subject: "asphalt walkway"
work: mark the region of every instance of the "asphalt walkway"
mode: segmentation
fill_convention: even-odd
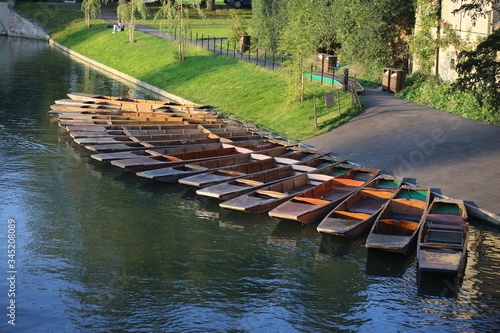
[[[500,127],[466,119],[453,114],[400,99],[387,92],[379,90],[366,90],[361,99],[366,102],[366,110],[346,123],[328,133],[302,141],[318,149],[331,152],[335,155],[366,167],[382,169],[384,173],[409,178],[410,182],[423,186],[432,188],[446,196],[462,200],[498,215],[500,211]]]
[[[382,169],[384,173],[407,178],[409,182],[431,188],[445,196],[464,200],[471,206],[479,207],[492,213],[494,219],[500,220],[500,127],[470,120],[436,109],[406,101],[395,97],[390,93],[378,90],[366,90],[361,99],[366,102],[366,110],[343,125],[328,133],[305,140],[301,143],[332,153],[337,156],[366,167]],[[173,38],[168,34],[147,26],[137,25],[137,30],[165,39]],[[101,19],[116,22],[116,13],[112,5],[104,5],[101,12]],[[64,5],[74,8],[80,7],[78,3]]]

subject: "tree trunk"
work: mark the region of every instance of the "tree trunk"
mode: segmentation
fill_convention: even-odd
[[[207,10],[210,11],[215,11],[215,0],[207,0]]]

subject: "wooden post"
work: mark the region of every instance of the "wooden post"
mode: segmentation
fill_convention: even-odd
[[[316,97],[313,98],[314,112],[314,120],[315,130],[317,130],[317,114],[316,101]]]
[[[338,110],[338,117],[342,116],[341,115],[341,105],[340,94],[340,90],[337,90],[338,98],[337,96]]]

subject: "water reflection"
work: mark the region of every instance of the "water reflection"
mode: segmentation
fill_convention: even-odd
[[[377,276],[381,276],[402,277],[406,270],[409,265],[415,262],[416,257],[414,252],[409,255],[405,255],[397,253],[393,253],[385,251],[369,250],[368,253],[366,265],[366,274]]]
[[[420,272],[418,275],[417,284],[418,282],[418,291],[419,295],[426,296],[434,296],[450,298],[457,298],[459,294],[460,290],[460,285],[463,279],[457,275],[443,274],[424,272],[426,273]]]
[[[319,248],[319,253],[324,255],[340,257],[346,258],[354,253],[358,251],[362,248],[366,241],[367,235],[369,234],[365,233],[360,236],[355,238],[351,238],[343,236],[337,235],[324,235],[322,236]]]
[[[268,237],[268,244],[272,244],[278,246],[296,246],[299,241],[303,239],[309,238],[313,236],[317,233],[316,228],[317,224],[303,224],[299,222],[295,221],[285,220],[279,220],[273,219],[273,221],[278,221],[275,227]]]

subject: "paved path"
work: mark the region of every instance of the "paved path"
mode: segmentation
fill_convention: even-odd
[[[318,149],[329,151],[340,157],[370,168],[380,168],[386,173],[409,178],[418,185],[440,189],[443,195],[464,200],[496,214],[500,213],[500,127],[469,120],[456,115],[396,98],[383,90],[367,90],[362,97],[367,106],[362,113],[345,124],[328,133],[302,141]]]
[[[366,103],[366,109],[359,115],[333,131],[301,142],[319,149],[331,152],[337,156],[370,168],[381,168],[385,173],[408,178],[410,182],[432,188],[446,196],[464,200],[473,206],[477,206],[495,214],[500,214],[500,127],[469,120],[456,115],[396,98],[386,92],[379,90],[366,90],[362,98]],[[101,19],[116,22],[116,13],[113,8],[114,4],[103,5]],[[165,39],[172,38],[169,34],[146,26],[138,25],[137,30]],[[79,8],[79,4],[65,4],[73,8]],[[242,60],[253,61],[243,56]],[[500,216],[495,217],[500,220]]]

